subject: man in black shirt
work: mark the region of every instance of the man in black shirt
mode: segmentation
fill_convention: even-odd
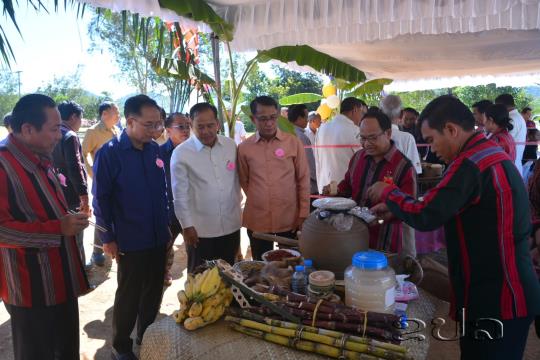
[[[65,101],[58,105],[62,121],[61,128],[62,138],[56,146],[53,152],[53,166],[57,169],[66,201],[70,210],[86,213],[90,214],[87,183],[87,175],[82,154],[82,148],[77,133],[81,127],[83,112],[83,108],[78,104],[72,101]],[[76,238],[81,257],[83,264],[85,263],[85,258],[83,242],[83,233],[81,232]]]

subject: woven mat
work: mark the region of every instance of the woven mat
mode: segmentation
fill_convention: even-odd
[[[172,318],[168,316],[150,326],[146,331],[141,347],[140,360],[174,360],[178,359],[189,360],[218,360],[232,359],[236,360],[251,359],[279,360],[308,359],[325,359],[325,357],[284,347],[242,334],[229,328],[226,322],[222,320],[206,327],[191,332],[176,324]],[[423,333],[427,339],[423,341],[409,341],[402,343],[410,349],[410,353],[415,359],[422,360],[426,358],[430,341],[430,327],[431,319],[436,310],[443,302],[421,290],[421,298],[409,304],[408,315],[425,321],[428,327]]]

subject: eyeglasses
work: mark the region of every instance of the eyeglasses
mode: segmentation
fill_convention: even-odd
[[[171,126],[170,128],[177,129],[181,131],[183,131],[190,130],[190,126],[188,125],[173,125],[175,126]]]
[[[275,114],[268,117],[259,117],[255,116],[256,119],[261,122],[275,122],[279,117],[279,115]]]
[[[141,124],[146,130],[150,131],[157,130],[157,131],[165,129],[163,123],[159,122],[161,123],[153,123]],[[139,120],[138,122],[140,122]]]
[[[362,143],[362,144],[367,142],[373,144],[376,142],[379,137],[385,133],[385,131],[382,131],[382,132],[376,135],[372,135],[367,137],[365,137],[358,135],[359,140],[360,138],[360,143]]]

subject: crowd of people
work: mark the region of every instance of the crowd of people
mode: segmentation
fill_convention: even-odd
[[[78,134],[85,109],[70,100],[57,104],[46,95],[32,94],[22,97],[4,120],[11,133],[0,142],[0,294],[11,316],[15,359],[74,359],[79,357],[78,297],[91,290],[85,269],[105,265],[105,254],[116,260],[118,267],[112,325],[112,359],[135,359],[131,334],[135,328],[137,345],[160,309],[163,287],[172,283],[173,241],[182,233],[190,274],[207,260],[220,258],[234,264],[240,248],[240,228],[246,227],[253,260],[259,260],[274,244],[255,238],[255,232],[294,238],[313,209],[310,202],[319,195],[350,197],[361,206],[370,208],[382,220],[370,226],[370,248],[416,257],[415,229],[426,231],[445,227],[451,282],[454,296],[452,315],[458,318],[465,308],[464,319],[474,328],[476,318],[498,318],[505,326],[504,338],[494,341],[478,341],[474,331],[468,331],[460,342],[463,358],[521,358],[531,323],[540,312],[540,286],[530,255],[537,261],[540,236],[540,166],[536,166],[536,144],[538,134],[528,107],[519,113],[510,94],[476,102],[470,111],[459,99],[449,95],[436,98],[420,113],[412,108],[404,108],[398,95],[386,95],[377,107],[371,107],[353,96],[342,100],[339,113],[325,123],[303,103],[282,110],[274,98],[261,95],[250,102],[251,118],[257,132],[248,137],[241,122],[236,122],[234,139],[222,135],[217,108],[207,102],[195,104],[187,114],[166,112],[146,94],[129,97],[123,106],[124,128],[118,126],[121,116],[117,105],[109,101],[99,105],[99,122],[87,130],[81,143]],[[435,188],[418,198],[418,179],[425,161],[444,163],[448,168]],[[92,214],[95,218],[92,256],[86,261],[82,236]],[[278,116],[285,115],[294,127],[294,135],[278,128]]]

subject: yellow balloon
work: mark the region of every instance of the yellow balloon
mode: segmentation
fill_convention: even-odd
[[[330,115],[332,111],[332,109],[325,103],[326,104],[322,104],[318,107],[317,112],[321,117],[322,120],[326,120]]]
[[[336,86],[331,83],[330,83],[323,85],[322,92],[323,96],[326,98],[330,96],[335,95],[337,94],[337,90]]]

